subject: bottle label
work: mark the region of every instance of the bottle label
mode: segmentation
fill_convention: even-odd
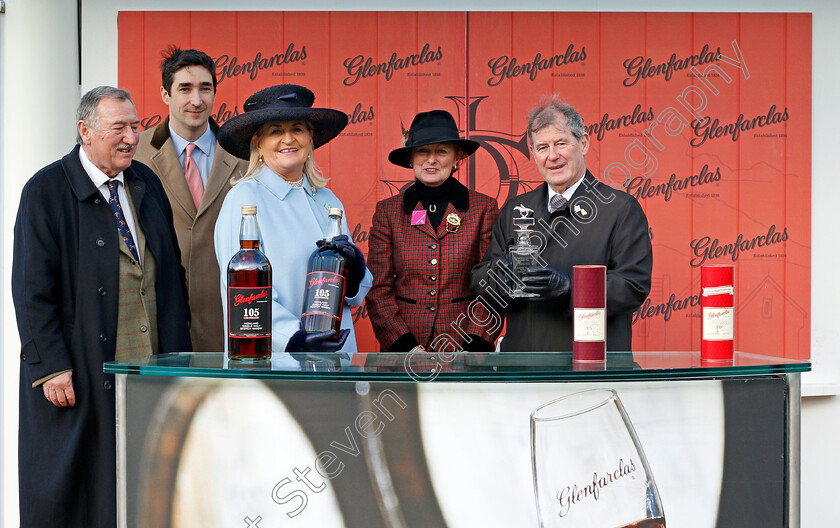
[[[584,342],[594,342],[605,341],[606,313],[606,309],[578,308],[574,308],[574,322],[573,326],[574,332],[574,340]]]
[[[314,315],[323,315],[340,319],[343,306],[345,287],[345,277],[338,273],[323,271],[317,271],[306,274],[306,290],[302,317]]]
[[[734,309],[731,307],[702,307],[702,340],[717,341],[734,340]]]
[[[240,337],[251,338],[271,336],[271,286],[263,287],[228,287],[228,321],[229,337]]]

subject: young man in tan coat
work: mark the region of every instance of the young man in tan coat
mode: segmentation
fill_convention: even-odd
[[[192,316],[191,335],[194,351],[224,351],[222,309],[219,288],[219,270],[215,256],[213,233],[219,211],[230,186],[230,177],[246,172],[248,163],[231,155],[219,146],[216,137],[219,126],[211,116],[217,85],[214,62],[207,54],[196,50],[182,50],[173,46],[163,52],[161,98],[169,107],[169,115],[157,126],[141,133],[135,159],[149,166],[158,176],[168,196],[174,215],[174,223],[181,251],[182,263],[186,270],[190,309]]]

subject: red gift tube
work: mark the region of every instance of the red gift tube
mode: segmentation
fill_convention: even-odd
[[[706,265],[701,267],[701,307],[702,311],[701,324],[701,361],[729,361],[733,360],[734,344],[734,265]]]
[[[607,363],[605,360],[598,361],[588,360],[573,360],[572,365],[572,372],[589,371],[606,371],[606,367]]]
[[[602,362],[606,360],[606,267],[601,265],[579,265],[573,267],[572,289],[573,321],[574,340],[573,345],[573,362]]]

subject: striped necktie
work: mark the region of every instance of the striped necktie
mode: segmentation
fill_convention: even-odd
[[[139,263],[140,261],[135,243],[130,230],[124,216],[118,195],[119,180],[108,180],[108,185],[110,197],[108,202],[115,216],[119,232],[122,238],[125,242],[133,258]]]
[[[559,194],[555,194],[550,200],[549,209],[550,215],[557,211],[562,211],[567,207],[568,203],[566,198]]]

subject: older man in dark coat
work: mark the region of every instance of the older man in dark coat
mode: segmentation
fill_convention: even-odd
[[[632,351],[631,315],[642,303],[650,291],[653,255],[646,216],[640,204],[630,195],[599,182],[587,169],[585,159],[590,143],[582,118],[575,109],[555,98],[537,107],[529,118],[527,132],[535,164],[546,183],[531,191],[511,199],[505,205],[493,230],[490,245],[482,261],[472,269],[471,289],[497,301],[507,317],[507,332],[500,346],[502,351],[571,351],[573,347],[572,300],[571,274],[575,265],[606,265],[606,348],[611,351]],[[512,275],[507,253],[516,235],[513,219],[523,215],[532,215],[535,224],[532,237],[541,249],[539,255],[545,265],[529,267],[524,275],[518,278],[524,292],[538,295],[533,298],[510,298]]]
[[[78,113],[78,145],[69,154],[36,173],[23,189],[15,227],[12,288],[21,342],[19,453],[20,512],[21,527],[116,527],[116,467],[114,378],[102,372],[103,363],[118,358],[190,350],[189,315],[183,271],[169,202],[156,176],[144,165],[131,161],[138,139],[136,111],[127,91],[101,86],[83,96]]]

